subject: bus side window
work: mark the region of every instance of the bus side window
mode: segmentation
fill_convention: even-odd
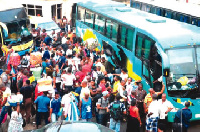
[[[132,29],[126,29],[128,30],[127,33],[127,41],[126,48],[131,51],[132,51],[133,47],[133,40],[134,30]]]
[[[106,22],[106,36],[107,38],[111,38],[111,25],[112,23],[110,22],[112,21],[107,19]]]
[[[94,15],[95,14],[91,12],[87,10],[86,9],[85,22],[85,23],[88,27],[93,28]]]
[[[161,16],[161,8],[156,8],[156,14],[159,16]]]
[[[192,25],[196,25],[197,23],[197,22],[196,18],[191,18],[191,23]]]
[[[156,14],[156,8],[152,6],[150,12],[154,14]]]
[[[200,27],[200,19],[198,19],[197,24],[198,27]]]
[[[143,3],[141,5],[141,10],[146,12],[147,5]]]
[[[132,1],[131,6],[134,8],[136,8],[136,2]]]
[[[118,29],[119,25],[117,23],[113,22],[112,23],[112,40],[115,42],[117,42],[117,37]]]
[[[97,14],[95,16],[95,22],[94,26],[95,30],[101,33],[102,34],[104,34],[105,28],[105,18]]]
[[[135,52],[135,54],[140,60],[141,58],[142,48],[143,38],[141,36],[137,35],[136,38]]]
[[[82,22],[84,22],[85,16],[85,9],[81,7],[78,7],[78,15],[77,19]]]
[[[146,12],[150,12],[151,7],[152,6],[148,5],[146,7]]]
[[[140,11],[141,6],[140,8],[140,3],[136,3],[136,9],[139,9]]]
[[[121,40],[120,44],[125,47],[126,43],[126,27],[122,26],[121,27]]]

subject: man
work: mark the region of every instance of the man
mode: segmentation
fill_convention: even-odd
[[[126,93],[125,89],[126,85],[125,87],[126,83],[125,80],[121,80],[121,82],[118,88],[118,91],[123,101],[125,102],[127,98],[127,96],[125,96],[124,91]]]
[[[131,101],[134,99],[136,99],[136,92],[137,91],[133,90],[131,92],[131,96],[130,94],[127,98],[128,105],[131,105]]]
[[[178,128],[178,132],[187,132],[187,131],[189,127],[190,120],[192,117],[192,113],[190,109],[189,110],[190,102],[186,102],[185,105],[186,106],[182,109],[177,111],[177,114],[176,112],[174,122],[179,123],[183,124],[182,125],[182,128]]]
[[[115,81],[113,86],[113,90],[112,95],[113,93],[116,97],[117,92],[118,94],[119,85],[120,87],[120,82],[121,78],[119,76],[115,76],[114,78],[114,82]]]
[[[59,52],[60,51],[56,51],[56,53],[54,57],[53,58],[55,61],[57,65],[58,62],[60,57]]]
[[[146,113],[145,115],[146,111],[146,104],[144,102],[145,97],[147,94],[147,93],[143,88],[143,86],[141,82],[140,84],[139,82],[138,87],[136,90],[136,94],[137,106],[139,110],[139,114],[142,122],[142,128],[144,132],[145,128],[145,123]]]
[[[45,124],[48,124],[48,107],[50,103],[50,100],[47,96],[48,92],[46,91],[44,91],[42,96],[37,97],[37,98],[34,103],[36,103],[38,106],[36,118],[36,122],[37,128],[38,130],[38,126],[41,124],[41,120],[42,118],[40,117],[44,116],[45,122]]]
[[[160,108],[159,104],[157,100],[157,94],[153,94],[152,97],[152,101],[149,106],[147,117],[146,124],[146,128],[147,132],[157,132],[157,126],[159,115],[159,108]]]
[[[107,109],[108,113],[110,110],[110,116],[111,114],[110,120],[110,124],[109,128],[113,130],[115,130],[115,132],[120,132],[120,120],[122,119],[122,115],[127,113],[126,112],[125,106],[121,101],[120,103],[120,98],[121,98],[119,94],[117,94],[116,97],[116,101],[112,102],[108,107],[108,111]]]
[[[100,98],[96,104],[97,104],[98,113],[98,117],[99,121],[98,123],[102,125],[106,126],[107,124],[109,113],[107,111],[109,102],[108,97],[109,96],[108,91],[105,91],[101,94],[103,94],[103,97]]]
[[[59,112],[61,107],[61,98],[59,97],[59,93],[56,92],[55,94],[55,98],[52,98],[50,102],[50,108],[49,121],[54,122],[56,122],[57,121],[59,116],[58,115]]]
[[[144,111],[148,111],[149,104],[151,103],[153,99],[152,98],[153,94],[156,94],[157,96],[161,95],[164,91],[165,90],[165,86],[162,82],[162,88],[160,92],[155,92],[153,88],[151,88],[150,87],[149,92],[145,97],[144,101],[146,108],[145,107],[146,110]]]
[[[90,91],[88,87],[87,86],[87,81],[83,81],[81,85],[82,87],[80,95],[80,101],[85,95],[85,93],[89,93],[90,96]]]
[[[7,70],[3,73],[2,74],[1,76],[2,82],[6,87],[10,89],[11,84],[10,79],[11,76],[8,74],[10,74],[10,70],[6,69]]]
[[[79,107],[80,113],[80,117],[82,120],[83,121],[87,122],[85,121],[91,121],[92,115],[92,101],[90,97],[89,98],[89,93],[87,92],[83,93],[86,95],[81,99],[80,100]]]
[[[50,59],[50,53],[48,49],[49,48],[45,48],[45,51],[44,51],[42,59],[44,60],[49,59]]]
[[[63,55],[60,51],[59,53],[60,57],[58,63],[59,61],[58,66],[59,64],[59,69],[62,69],[64,65],[66,60],[65,55]]]
[[[2,109],[0,115],[0,124],[1,124],[7,112],[8,112],[8,113],[11,117],[11,108],[8,102],[7,101],[8,97],[12,96],[11,95],[11,91],[8,87],[7,89],[6,87],[3,83],[1,84],[0,85],[0,89],[3,93],[3,97],[2,98],[4,99],[0,99],[4,101],[1,102],[1,107]]]
[[[166,95],[164,92],[162,95],[162,99],[159,99],[158,101],[160,110],[159,108],[160,113],[159,111],[160,117],[158,123],[158,131],[161,132],[165,131],[167,127],[167,116],[168,112],[170,112],[173,108],[173,106],[171,102],[166,99]]]
[[[94,100],[92,100],[95,107],[95,108],[96,122],[99,123],[99,120],[98,111],[96,107],[96,104],[101,97],[103,96],[102,91],[102,89],[101,88],[97,88],[97,95],[96,93],[95,97],[91,98]]]
[[[22,113],[23,116],[25,112],[26,114],[26,123],[29,124],[30,122],[31,111],[32,99],[34,89],[31,85],[30,87],[30,80],[26,80],[26,82],[24,86],[22,88],[21,86],[20,92],[23,96],[24,105],[24,109]]]

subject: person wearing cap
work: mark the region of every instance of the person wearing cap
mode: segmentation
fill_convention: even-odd
[[[104,94],[102,95],[104,96],[97,100],[99,101],[96,103],[98,112],[98,119],[99,119],[98,123],[105,126],[107,125],[107,122],[109,118],[109,113],[107,111],[109,102],[108,98],[109,96],[108,91],[105,91],[101,93]]]
[[[43,95],[38,97],[37,98],[34,103],[37,104],[38,108],[37,107],[36,122],[37,128],[38,130],[38,126],[41,125],[41,120],[43,115],[44,116],[45,122],[45,124],[48,124],[48,108],[50,104],[50,100],[47,96],[48,92],[47,91],[43,91]]]
[[[159,116],[159,109],[160,105],[157,100],[158,95],[154,93],[152,96],[152,101],[149,106],[147,117],[146,122],[146,128],[147,132],[157,132],[157,127]]]

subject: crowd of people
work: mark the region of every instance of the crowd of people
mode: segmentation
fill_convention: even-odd
[[[153,88],[150,88],[149,91],[145,91],[141,81],[129,78],[126,68],[111,68],[111,64],[107,60],[104,52],[94,49],[88,49],[87,46],[82,44],[81,38],[76,37],[76,34],[70,30],[66,30],[62,23],[65,21],[61,21],[62,31],[56,34],[54,30],[51,35],[47,35],[45,29],[41,30],[40,28],[32,30],[35,46],[34,50],[30,52],[37,52],[42,54],[42,61],[40,64],[33,66],[30,63],[30,54],[32,53],[27,52],[26,55],[21,57],[21,64],[17,66],[13,66],[7,62],[7,69],[1,74],[0,93],[1,104],[0,125],[6,120],[8,114],[10,117],[8,131],[22,131],[25,124],[30,124],[30,117],[36,115],[35,119],[37,128],[41,125],[41,120],[44,119],[46,124],[60,120],[75,121],[91,121],[94,117],[96,122],[118,132],[120,132],[120,122],[127,122],[127,132],[151,131],[156,132],[166,131],[167,127],[167,115],[173,108],[172,103],[166,99],[165,89],[165,85],[163,84],[160,92],[155,92]],[[187,131],[192,113],[188,108],[191,105],[186,102],[185,108],[177,112],[175,120],[177,122],[183,121],[183,130]],[[44,78],[48,76],[51,77],[52,81],[53,92],[38,89],[37,78]],[[23,94],[23,103],[19,103],[15,106],[10,106],[8,98],[13,94]],[[32,67],[41,67],[42,69],[39,75],[35,76],[31,70]],[[180,116],[182,112],[184,116]],[[10,54],[15,51],[11,51]]]

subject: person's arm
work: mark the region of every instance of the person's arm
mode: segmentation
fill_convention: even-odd
[[[137,107],[136,112],[137,118],[140,123],[140,127],[142,124],[140,117],[139,110],[139,109]]]
[[[101,97],[98,101],[97,105],[97,109],[98,109],[101,110],[99,109],[106,110],[107,110],[107,107],[101,107]]]
[[[50,109],[49,116],[48,121],[49,119],[49,123],[51,121],[51,117],[53,109],[51,107]]]
[[[157,95],[159,95],[163,93],[165,89],[165,85],[162,83],[162,88],[160,92],[157,92]]]
[[[81,117],[81,112],[82,100],[80,100],[79,107],[80,115],[80,119]]]
[[[17,112],[19,115],[20,111],[20,103],[17,103]]]
[[[54,75],[53,80],[53,88],[56,88],[56,77]]]
[[[3,102],[2,101],[1,106],[4,106],[5,105],[7,101],[7,97],[4,97]]]

